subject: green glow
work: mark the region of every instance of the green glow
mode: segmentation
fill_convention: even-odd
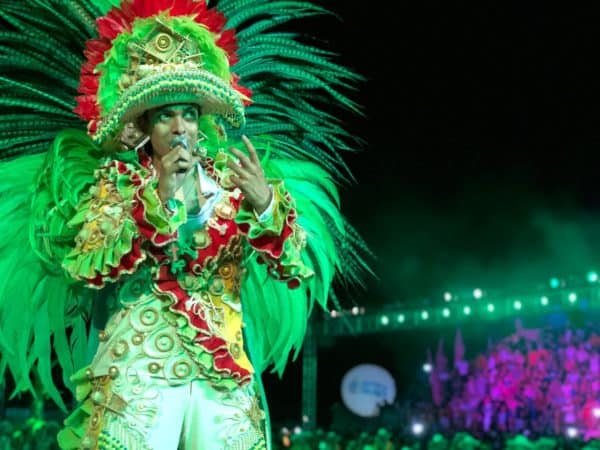
[[[549,304],[549,300],[548,297],[544,296],[542,297],[541,297],[540,301],[541,305],[546,306]]]
[[[421,316],[421,317],[423,320],[427,320],[429,317],[429,313],[426,311],[422,311]]]
[[[487,305],[487,308],[488,312],[494,312],[495,308],[493,303],[492,305],[491,303]]]
[[[513,305],[516,310],[521,310],[522,308],[522,303],[518,300],[516,301],[515,301]]]
[[[471,311],[471,308],[469,306],[465,306],[463,310],[464,314],[466,315],[470,315]]]
[[[445,317],[449,317],[450,315],[450,310],[448,308],[444,308],[443,311],[443,316]]]

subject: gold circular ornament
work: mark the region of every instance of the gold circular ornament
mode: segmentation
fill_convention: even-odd
[[[171,47],[172,43],[172,37],[165,33],[160,33],[155,39],[154,43],[157,50],[164,52],[166,51]]]
[[[140,345],[143,341],[143,336],[140,334],[135,334],[132,338],[132,343],[135,345]]]
[[[176,363],[173,368],[173,374],[178,378],[184,378],[190,375],[192,370],[192,368],[189,362],[185,361],[179,361],[181,362]]]
[[[162,334],[157,337],[155,342],[156,346],[157,349],[162,352],[167,352],[171,350],[174,346],[174,341],[172,337],[170,335],[166,334]]]
[[[92,380],[94,377],[94,375],[92,369],[88,368],[89,369],[86,369],[85,373],[88,380]]]
[[[105,331],[101,331],[98,333],[98,337],[101,342],[104,342],[108,340],[108,336],[106,332]]]
[[[104,393],[100,390],[96,390],[92,392],[91,397],[92,401],[97,404],[102,404],[104,403],[106,398]]]
[[[241,355],[241,348],[239,344],[235,343],[232,343],[230,347],[230,352],[234,359],[238,359]]]
[[[113,347],[112,351],[113,355],[117,358],[119,358],[125,355],[128,351],[128,345],[126,341],[125,340],[121,340]]]
[[[160,370],[160,366],[159,364],[155,362],[151,362],[148,367],[149,372],[155,374],[159,372]]]
[[[150,326],[154,324],[158,321],[158,312],[153,308],[146,308],[141,311],[140,318],[141,323],[146,326]]]
[[[113,379],[117,378],[119,374],[119,371],[118,367],[114,366],[111,366],[108,371],[109,376]]]
[[[232,273],[232,266],[230,263],[226,263],[228,264],[225,264],[219,268],[219,273],[223,278],[227,279],[231,277]]]

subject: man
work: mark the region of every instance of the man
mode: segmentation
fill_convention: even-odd
[[[47,154],[17,159],[0,166],[0,197],[12,200],[2,205],[1,246],[18,248],[19,265],[13,255],[0,260],[7,282],[0,286],[1,357],[16,378],[18,391],[33,390],[28,373],[36,369],[49,396],[60,405],[62,401],[50,374],[50,337],[65,375],[80,368],[70,379],[80,406],[67,420],[58,440],[62,448],[193,449],[255,449],[269,447],[268,419],[259,374],[271,365],[281,373],[291,350],[300,348],[312,303],[326,304],[333,275],[343,270],[345,279],[353,282],[364,267],[356,250],[363,244],[340,215],[332,169],[340,157],[331,146],[343,143],[337,124],[312,104],[319,87],[346,106],[354,105],[333,89],[350,73],[278,32],[262,37],[257,30],[273,27],[269,13],[283,19],[310,13],[286,4],[281,11],[260,0],[254,5],[222,3],[235,20],[255,18],[244,34],[251,37],[246,48],[263,55],[291,55],[278,65],[246,53],[245,65],[249,80],[257,73],[256,94],[241,86],[230,68],[238,59],[234,32],[224,28],[225,18],[202,2],[187,0],[157,1],[127,0],[97,20],[98,37],[87,41],[75,112],[87,123],[87,132],[66,129],[55,136]],[[99,344],[92,361],[82,367],[87,313],[110,296],[116,297],[107,324],[96,334]],[[245,123],[250,96],[256,99],[256,115],[244,132],[252,131],[253,140],[227,138]],[[39,86],[24,91],[24,97],[37,96],[56,64],[35,53],[42,60]],[[38,41],[53,45],[55,23],[39,22]],[[13,296],[19,285],[22,322],[18,328]],[[32,12],[14,7],[10,23],[15,24]],[[67,25],[59,39],[90,22]],[[72,11],[74,17],[85,17],[87,2]],[[324,169],[304,158],[308,156],[330,170]],[[139,139],[131,124],[147,136]],[[88,288],[101,289],[94,299]]]

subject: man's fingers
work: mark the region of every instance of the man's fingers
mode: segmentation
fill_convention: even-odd
[[[243,167],[251,170],[252,169],[254,165],[247,155],[235,148],[231,148],[231,152],[238,158],[242,166]]]
[[[260,162],[258,158],[257,153],[255,148],[247,136],[243,135],[242,134],[242,139],[250,155],[250,160],[255,164],[259,166],[260,166]]]
[[[249,176],[248,172],[242,167],[234,162],[230,160],[227,162],[227,166],[239,176],[243,178],[248,178]]]

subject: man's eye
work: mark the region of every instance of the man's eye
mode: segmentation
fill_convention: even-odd
[[[184,113],[184,118],[188,120],[195,120],[197,119],[197,115],[195,111],[188,111]]]
[[[170,118],[170,114],[165,112],[161,113],[160,113],[158,118],[159,118],[160,121],[166,121]]]

